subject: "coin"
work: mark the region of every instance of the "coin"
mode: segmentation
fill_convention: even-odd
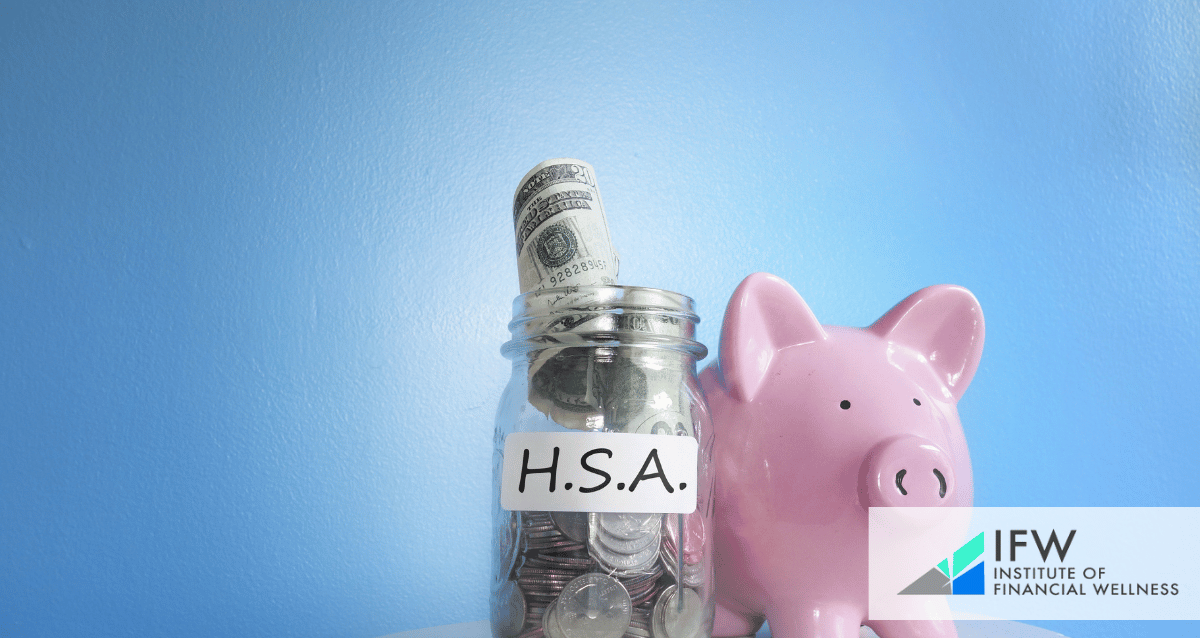
[[[652,566],[659,551],[661,537],[662,515],[654,513],[603,513],[591,515],[593,523],[589,532],[588,548],[589,554],[608,570],[617,572],[621,575],[634,575]]]
[[[510,576],[518,554],[520,527],[520,517],[518,512],[508,512],[507,521],[495,526],[495,561],[493,569],[493,577],[497,583],[507,580]]]
[[[545,638],[565,638],[562,633],[560,625],[557,619],[555,608],[556,604],[552,603],[546,609],[543,619],[542,626]],[[555,603],[558,603],[556,598]]]
[[[664,569],[655,563],[651,571],[641,576],[631,578],[622,581],[630,595],[632,601],[635,607],[635,612],[630,626],[644,625],[647,630],[650,625],[649,619],[650,609],[646,609],[644,614],[638,613],[638,606],[653,599],[662,591],[665,586],[661,577],[664,573]]]
[[[598,530],[596,536],[596,540],[604,546],[605,548],[617,553],[630,554],[641,552],[653,544],[657,544],[659,540],[659,534],[653,533],[648,533],[639,538],[628,540],[623,539],[613,536],[602,530]]]
[[[584,557],[577,557],[550,555],[542,555],[535,558],[530,558],[526,563],[532,566],[536,566],[547,567],[557,569],[579,569],[581,571],[592,565],[591,559]]]
[[[707,579],[708,567],[704,561],[705,535],[704,520],[698,511],[685,517],[681,515],[668,515],[664,527],[662,550],[661,554],[663,564],[675,579],[688,587],[697,588],[701,587]],[[683,563],[682,568],[678,565],[680,553],[679,542],[682,535],[683,549],[682,553]],[[683,517],[683,531],[680,535],[678,520]]]
[[[703,604],[700,596],[692,589],[684,587],[681,601],[677,599],[679,590],[678,586],[670,586],[660,595],[652,613],[653,634],[657,638],[699,638],[702,627]]]
[[[609,569],[631,575],[644,570],[653,565],[660,551],[659,544],[653,544],[644,550],[633,554],[624,554],[605,549],[601,546],[589,546],[589,550],[597,561]]]
[[[532,539],[525,541],[526,550],[541,550],[545,552],[570,551],[578,549],[582,549],[583,545],[560,536],[555,538],[545,539]]]
[[[564,535],[573,540],[579,542],[586,542],[588,537],[589,521],[588,513],[583,512],[553,512],[551,516],[556,526]]]
[[[555,605],[555,614],[564,638],[620,638],[628,627],[632,613],[632,602],[623,585],[612,577],[596,573],[589,573],[578,577],[566,586]]]
[[[685,561],[681,573],[676,564],[678,560],[676,551],[670,543],[664,542],[659,553],[660,562],[665,568],[668,574],[677,582],[682,582],[686,587],[699,588],[707,581],[708,566],[703,562],[689,564]]]
[[[703,517],[697,511],[690,515],[667,515],[664,531],[664,544],[669,546],[672,554],[678,553],[679,541],[682,540],[684,560],[685,564],[698,564],[702,559],[704,554],[705,538],[705,530]],[[678,520],[683,517],[683,533],[680,533]]]
[[[651,634],[648,630],[636,627],[631,625],[626,631],[626,635],[635,638],[651,638]]]
[[[498,635],[510,638],[517,636],[525,625],[526,617],[525,599],[519,587],[512,581],[507,581],[501,587],[499,592],[495,598],[496,612],[494,616],[494,629]]]
[[[605,531],[612,535],[621,539],[630,540],[641,539],[646,533],[653,533],[657,534],[661,527],[662,515],[655,513],[603,513],[596,516],[599,526]]]

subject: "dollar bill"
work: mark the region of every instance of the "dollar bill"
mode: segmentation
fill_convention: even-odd
[[[618,255],[612,244],[602,201],[596,181],[594,168],[586,162],[568,157],[543,161],[529,171],[520,182],[513,199],[513,218],[521,293],[565,286],[615,285],[618,280]]]
[[[611,306],[592,286],[617,285],[619,257],[612,243],[594,168],[580,159],[558,158],[539,163],[522,178],[513,197],[513,218],[521,293],[551,289],[556,291],[542,301],[551,310],[541,325],[531,326],[542,346],[529,365],[529,402],[559,425],[574,429],[691,434],[690,405],[683,386],[688,371],[671,366],[646,370],[633,363],[620,348],[597,348],[595,335],[606,335],[618,343],[622,336],[678,338],[688,326],[677,318],[651,312],[611,312]],[[638,288],[620,301],[625,307],[663,308],[662,291]]]
[[[690,374],[681,354],[675,361],[659,359],[652,365],[644,365],[644,357],[617,349],[598,347],[578,347],[543,351],[540,358],[531,365],[529,398],[532,404],[558,424],[575,429],[616,431],[649,434],[694,435],[691,400],[686,384]]]

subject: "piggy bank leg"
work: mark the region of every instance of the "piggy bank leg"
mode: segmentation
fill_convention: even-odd
[[[756,633],[763,623],[763,618],[734,611],[719,602],[716,605],[712,636],[716,638],[726,638],[750,636]]]
[[[781,605],[774,610],[769,610],[767,616],[772,638],[858,638],[862,616],[861,612],[847,607],[806,605],[801,603],[793,605]]]
[[[904,621],[892,620],[870,620],[865,623],[882,638],[957,638],[958,634],[952,621],[945,620]]]

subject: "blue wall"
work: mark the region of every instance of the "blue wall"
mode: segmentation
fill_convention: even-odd
[[[1195,0],[1031,2],[734,3],[601,6],[556,2],[441,5],[372,1],[324,4],[49,2],[0,10],[0,636],[371,636],[486,617],[492,413],[509,371],[498,351],[517,286],[509,205],[518,179],[540,160],[569,154],[595,164],[622,262],[622,282],[684,291],[698,300],[704,341],[714,347],[725,301],[744,275],[765,269],[789,279],[825,323],[865,325],[920,286],[945,282],[972,288],[984,306],[989,332],[981,368],[960,407],[973,451],[978,505],[1198,506],[1200,434],[1200,5]],[[1078,638],[1196,630],[1156,623],[1043,623]]]

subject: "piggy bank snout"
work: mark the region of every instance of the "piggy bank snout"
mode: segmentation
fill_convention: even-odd
[[[933,507],[951,503],[955,488],[955,475],[950,458],[942,449],[927,439],[914,436],[899,436],[879,444],[869,452],[864,462],[860,492],[866,497],[863,505],[867,507]]]

